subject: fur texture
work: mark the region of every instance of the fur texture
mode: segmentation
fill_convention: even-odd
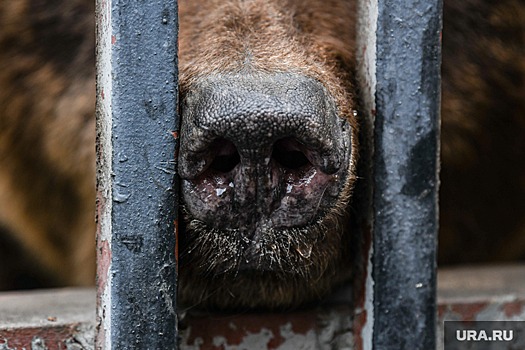
[[[525,131],[525,3],[520,0],[486,1],[469,0],[465,1],[445,1],[443,39],[442,92],[442,159],[440,202],[441,219],[439,257],[441,263],[475,263],[491,261],[525,260]]]
[[[93,1],[0,0],[0,227],[0,287],[6,287],[92,284],[94,279],[95,134],[94,125],[95,90],[94,85],[94,36]],[[445,1],[443,43],[442,159],[440,263],[495,261],[525,258],[525,20],[525,3],[520,0],[485,1],[481,0]],[[180,91],[183,98],[199,80],[211,74],[240,72],[247,66],[262,72],[290,72],[305,75],[321,81],[337,103],[339,111],[358,130],[352,110],[357,109],[354,70],[355,1],[327,0],[218,1],[182,0],[180,6]],[[346,262],[347,251],[337,250],[334,263],[326,264],[322,256],[315,257],[314,262],[324,277],[298,283],[293,292],[280,290],[275,284],[260,284],[260,291],[270,301],[265,306],[290,305],[317,298],[341,281],[335,274]],[[205,306],[212,293],[228,307],[239,305],[252,306],[253,290],[237,295],[230,290],[243,290],[242,280],[224,282],[229,288],[213,289],[197,297]],[[13,280],[13,270],[20,277],[21,260],[38,262],[38,269],[28,264],[26,276],[31,282]],[[343,246],[348,233],[344,229],[331,236],[333,246],[342,236]],[[196,278],[189,283],[206,285],[206,278]],[[243,276],[257,284],[261,275]],[[202,250],[219,242],[201,242]],[[299,261],[304,258],[304,251],[294,257]],[[359,203],[351,203],[353,210],[358,210]],[[344,194],[350,196],[350,184]],[[20,253],[15,258],[12,248]]]
[[[69,1],[61,3],[40,0],[36,1],[0,1],[0,116],[0,220],[29,254],[37,259],[44,270],[54,276],[58,284],[91,284],[94,277],[94,260],[95,140],[94,105],[95,101],[94,78],[94,26],[92,14],[94,7],[91,1]],[[16,260],[1,263],[2,268],[17,265]]]
[[[208,76],[220,74],[295,73],[320,81],[336,101],[340,117],[349,120],[353,130],[352,142],[357,140],[357,121],[352,111],[356,106],[353,81],[354,53],[352,49],[355,36],[355,6],[354,2],[328,1],[251,1],[234,0],[230,1],[180,2],[180,41],[179,45],[181,102],[193,87]],[[267,238],[273,242],[265,245],[264,264],[278,264],[280,273],[263,269],[259,272],[236,270],[241,253],[235,253],[242,245],[238,234],[229,234],[208,228],[200,221],[191,219],[181,240],[180,299],[187,304],[198,303],[202,306],[227,308],[292,306],[316,299],[350,276],[351,270],[340,267],[350,265],[348,250],[340,248],[349,246],[348,216],[346,208],[355,177],[351,174],[334,210],[317,223],[303,229],[270,232]],[[355,164],[351,163],[350,173],[355,172]],[[309,253],[302,252],[300,246]]]

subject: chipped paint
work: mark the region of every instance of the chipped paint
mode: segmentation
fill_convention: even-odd
[[[505,318],[511,319],[516,318],[518,319],[516,320],[525,320],[525,306],[523,301],[517,300],[513,300],[508,303],[504,305],[503,304],[502,310],[504,314]]]
[[[176,170],[174,156],[176,149],[173,131],[178,129],[177,112],[177,68],[173,63],[177,53],[177,5],[175,0],[156,0],[144,2],[97,0],[97,246],[98,269],[97,274],[98,303],[97,312],[97,348],[105,350],[135,348],[170,348],[176,341],[177,318],[176,313],[176,253],[175,238],[178,189],[174,179]],[[142,35],[130,35],[137,31]],[[167,76],[176,78],[166,81]]]
[[[469,300],[469,298],[463,298],[456,300],[441,300],[438,308],[437,339],[437,349],[442,350],[444,347],[444,321],[521,321],[525,320],[525,295],[516,296],[500,295],[495,294],[488,297],[482,298],[485,300]]]
[[[16,350],[16,349],[9,346],[8,341],[6,338],[0,338],[0,350]]]
[[[361,250],[362,268],[358,277],[355,282],[354,291],[355,297],[355,307],[353,324],[355,336],[355,350],[359,350],[372,349],[372,345],[373,311],[373,291],[374,283],[372,275],[372,258],[373,254],[372,239],[372,232],[368,222],[363,229],[363,237]]]
[[[364,114],[360,121],[364,131],[361,139],[365,145],[364,159],[373,159],[373,171],[364,166],[365,178],[370,178],[371,205],[365,201],[373,233],[372,263],[366,268],[373,273],[367,277],[365,305],[359,304],[357,310],[357,350],[377,348],[397,350],[401,347],[426,350],[435,347],[433,331],[435,327],[435,284],[438,208],[437,203],[439,140],[439,75],[440,51],[439,38],[441,23],[441,1],[381,2],[374,0],[360,0],[359,5],[357,48],[358,73]]]
[[[94,327],[87,325],[83,327],[79,324],[68,324],[57,326],[39,327],[35,325],[35,327],[24,328],[0,329],[0,350],[90,350],[94,349],[94,345],[93,341],[94,335]],[[76,340],[77,337],[85,340],[81,342]],[[79,334],[84,332],[84,335]]]
[[[31,344],[31,350],[51,350],[46,346],[45,341],[45,340],[39,337],[36,337],[32,339]]]
[[[189,327],[181,331],[181,340],[180,348],[185,350],[238,349],[277,349],[281,350],[292,349],[353,349],[352,312],[350,307],[341,305],[307,311],[284,313],[229,315],[215,315],[206,316],[189,314],[185,317]]]
[[[358,344],[354,345],[359,334],[352,331],[359,323],[355,318],[360,316],[359,310],[354,311],[351,306],[351,295],[345,290],[346,299],[314,309],[286,313],[248,314],[226,315],[222,314],[202,315],[190,312],[184,322],[187,326],[181,333],[180,350],[248,349],[253,350],[276,349],[327,349],[359,349]],[[38,306],[35,302],[49,304],[46,298],[37,293],[0,293],[0,350],[31,350],[31,342],[35,337],[41,339],[49,350],[94,350],[94,335],[95,325],[92,307],[95,291],[89,293],[73,290],[68,297],[61,293],[48,297],[60,301],[53,309],[40,310],[38,318],[28,311]],[[499,320],[525,320],[525,289],[522,284],[525,279],[525,266],[516,266],[496,269],[467,269],[455,270],[440,277],[437,338],[438,350],[443,349],[443,320],[476,320],[480,321]],[[12,315],[31,317],[31,321],[13,321]],[[63,314],[64,309],[72,307],[73,320]],[[89,317],[79,318],[82,309]],[[51,315],[57,318],[55,322],[46,319]],[[18,302],[12,301],[16,295]],[[493,276],[500,276],[499,280]]]

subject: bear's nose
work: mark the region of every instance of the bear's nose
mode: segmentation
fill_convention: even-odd
[[[304,225],[315,218],[318,210],[322,209],[324,199],[337,196],[339,187],[338,172],[348,166],[350,143],[350,127],[346,121],[338,117],[335,103],[321,83],[305,76],[284,73],[271,75],[226,75],[209,77],[190,90],[183,99],[179,172],[183,182],[183,195],[190,213],[202,220],[221,226],[232,225],[233,217],[240,218],[238,225],[250,226],[264,218],[270,226]],[[218,224],[218,218],[222,218],[222,224]]]
[[[335,138],[341,123],[338,119],[335,106],[320,83],[310,78],[282,74],[266,79],[242,76],[210,78],[186,96],[182,114],[183,122],[180,171],[183,178],[195,178],[212,165],[222,168],[227,168],[240,162],[241,158],[246,162],[257,163],[263,162],[273,156],[285,166],[295,167],[307,160],[326,174],[335,173],[341,166],[344,155],[341,137]],[[294,138],[294,143],[281,141]]]

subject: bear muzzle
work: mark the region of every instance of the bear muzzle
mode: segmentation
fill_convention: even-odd
[[[181,109],[182,118],[180,151],[178,164],[185,210],[191,219],[197,219],[210,229],[223,231],[240,236],[245,263],[251,266],[251,261],[259,260],[266,246],[275,245],[275,240],[299,232],[305,236],[302,241],[313,241],[320,237],[308,237],[308,227],[318,223],[334,208],[347,180],[351,158],[351,127],[345,119],[339,117],[335,103],[321,83],[311,78],[291,73],[259,74],[239,74],[214,75],[198,82],[183,98]],[[294,247],[300,252],[308,252],[308,248]]]

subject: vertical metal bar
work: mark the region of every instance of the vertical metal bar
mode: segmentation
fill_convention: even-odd
[[[176,349],[177,324],[176,307],[176,244],[177,196],[175,182],[175,163],[177,119],[177,2],[172,0],[131,1],[127,0],[97,0],[97,193],[97,249],[98,261],[97,282],[98,286],[97,311],[98,331],[96,349]]]
[[[372,345],[374,318],[374,306],[373,302],[374,294],[373,266],[372,262],[374,249],[373,242],[373,164],[372,160],[374,143],[373,124],[376,111],[375,100],[376,78],[376,43],[377,39],[376,35],[378,15],[378,0],[358,0],[357,31],[357,47],[356,51],[357,67],[357,72],[360,94],[361,109],[359,114],[360,130],[359,134],[360,156],[358,167],[358,175],[362,180],[357,182],[354,199],[359,203],[360,209],[356,221],[356,230],[362,237],[363,243],[360,247],[360,259],[356,265],[361,267],[362,271],[356,277],[354,293],[359,299],[355,312],[354,319],[355,348],[361,350],[372,350]]]
[[[373,331],[364,348],[385,349],[434,349],[436,345],[436,253],[438,208],[437,203],[438,177],[440,80],[440,41],[442,0],[407,0],[403,1],[381,0],[361,0],[362,26],[359,37],[359,56],[364,106],[370,117],[374,140],[372,147],[374,169],[373,186],[373,235],[371,289]]]
[[[441,8],[441,0],[418,0],[402,1],[380,0],[378,10],[376,84],[376,116],[374,126],[374,240],[373,277],[375,282],[374,301],[374,332],[373,343],[375,349],[401,349],[405,348],[426,350],[435,348],[436,312],[436,255],[438,216],[437,198],[438,186],[439,99]]]

